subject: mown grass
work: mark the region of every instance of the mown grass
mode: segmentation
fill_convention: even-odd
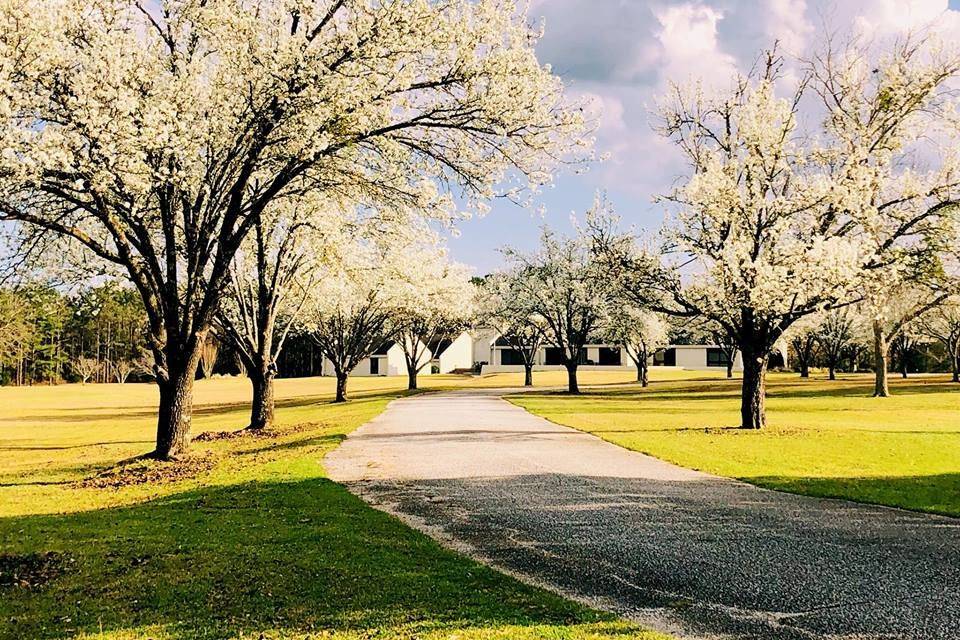
[[[541,393],[510,397],[513,402],[553,421],[589,432],[619,445],[687,467],[736,478],[762,486],[816,496],[848,498],[852,500],[960,516],[960,387],[944,376],[920,376],[907,379],[893,378],[891,398],[872,398],[871,375],[846,375],[832,382],[819,375],[805,381],[794,374],[771,374],[768,381],[768,429],[758,432],[739,430],[739,381],[711,378],[688,380],[654,380],[646,390],[630,384],[589,390],[580,397]]]
[[[278,380],[279,426],[272,437],[246,437],[194,443],[197,474],[183,474],[162,463],[130,463],[128,471],[89,482],[105,470],[117,470],[116,462],[151,450],[155,391],[150,385],[96,385],[0,390],[0,638],[85,638],[111,640],[139,638],[313,638],[340,639],[459,638],[465,640],[555,638],[663,638],[638,627],[519,582],[447,550],[393,518],[372,509],[323,474],[322,457],[350,431],[379,413],[401,390],[403,379],[351,380],[355,400],[345,405],[330,404],[332,382],[318,379]],[[235,429],[245,424],[247,384],[244,380],[226,379],[198,382],[195,431]],[[429,386],[500,385],[514,380],[437,378]],[[168,478],[140,483],[145,467]]]

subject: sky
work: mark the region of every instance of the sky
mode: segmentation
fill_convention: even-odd
[[[777,40],[785,56],[797,58],[820,46],[827,33],[879,42],[909,31],[936,29],[952,41],[960,41],[960,0],[530,0],[530,18],[543,21],[545,33],[537,48],[538,58],[561,76],[571,97],[587,99],[597,116],[596,153],[607,157],[581,174],[559,172],[553,186],[537,196],[535,203],[544,211],[529,210],[506,201],[494,201],[488,215],[459,223],[459,235],[448,239],[453,259],[472,266],[478,274],[488,273],[503,264],[498,249],[506,245],[526,250],[536,246],[542,224],[569,231],[571,215],[588,210],[597,192],[604,191],[625,224],[653,231],[662,224],[664,211],[652,202],[655,195],[669,192],[685,170],[677,151],[651,129],[651,110],[670,82],[724,82],[738,71],[747,71],[761,52]]]

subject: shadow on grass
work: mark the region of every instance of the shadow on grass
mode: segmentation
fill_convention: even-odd
[[[705,379],[674,381],[653,381],[645,388],[633,383],[612,385],[608,387],[594,386],[587,387],[577,396],[561,390],[548,390],[524,394],[530,397],[579,398],[594,401],[636,399],[661,399],[691,402],[739,399],[742,380],[736,379]],[[780,379],[768,380],[767,393],[768,398],[811,398],[870,397],[873,391],[873,378],[864,376],[857,378],[845,378],[832,381],[824,379]],[[898,379],[891,382],[891,392],[892,396],[903,396],[952,392],[960,393],[960,384],[950,382],[948,378],[912,378],[905,380]]]
[[[60,552],[70,559],[70,570],[40,589],[0,588],[0,638],[50,638],[160,626],[172,637],[222,637],[275,631],[281,634],[328,630],[367,632],[401,627],[420,631],[506,625],[580,624],[612,619],[513,580],[445,550],[385,514],[372,510],[338,484],[320,478],[291,482],[258,482],[184,492],[133,506],[62,515],[0,518],[0,545],[8,553]]]
[[[760,486],[787,492],[819,497],[844,499],[869,504],[889,506],[915,511],[960,517],[960,472],[919,476],[845,477],[808,477],[762,476],[740,477],[744,481]]]

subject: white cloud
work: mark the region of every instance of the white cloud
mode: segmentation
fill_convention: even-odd
[[[808,9],[806,0],[768,0],[766,6],[767,12],[765,16],[765,31],[770,39],[778,41],[786,51],[797,56],[805,51],[809,45],[809,38],[814,32],[814,28],[808,17]]]
[[[736,71],[735,58],[722,50],[718,38],[717,25],[723,18],[722,12],[708,5],[697,3],[685,3],[653,10],[660,27],[656,37],[661,47],[661,76],[676,81],[685,81],[691,77],[718,76],[728,77]]]
[[[854,29],[862,36],[870,37],[890,35],[937,26],[935,23],[949,17],[945,12],[956,14],[956,12],[948,12],[948,0],[874,0],[866,6],[860,6],[854,21]]]
[[[587,97],[598,116],[597,151],[610,159],[588,173],[585,179],[589,186],[617,188],[648,196],[668,190],[681,168],[675,149],[651,130],[649,109],[665,91],[669,81],[683,84],[700,79],[707,88],[724,88],[735,73],[748,71],[760,54],[777,40],[786,59],[784,92],[799,80],[797,65],[789,63],[792,58],[805,56],[822,43],[827,31],[834,30],[840,39],[856,34],[882,42],[906,31],[936,27],[936,32],[957,34],[948,40],[960,41],[960,12],[948,10],[947,0],[532,0],[532,16],[546,16],[546,35],[539,49],[541,58],[567,79],[571,91]]]

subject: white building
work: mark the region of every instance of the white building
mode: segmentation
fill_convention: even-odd
[[[649,365],[672,367],[688,370],[726,370],[727,358],[723,350],[715,345],[670,345],[654,353]],[[482,363],[482,373],[523,371],[523,357],[495,332],[476,336],[474,343],[474,362]],[[590,370],[608,370],[635,369],[634,363],[621,345],[592,343],[587,345],[580,366]],[[539,371],[563,369],[560,350],[547,344],[539,350],[535,358],[534,370]],[[786,366],[785,349],[781,348],[772,357],[771,367]],[[744,365],[738,353],[733,362],[733,371],[742,371]]]
[[[420,375],[473,370],[479,365],[482,373],[511,372],[523,372],[523,357],[497,334],[489,331],[464,332],[455,338],[435,342],[427,346],[422,357]],[[675,367],[679,369],[708,371],[726,369],[727,361],[725,353],[715,345],[670,345],[654,353],[650,363],[654,366]],[[351,374],[355,376],[381,376],[406,375],[406,361],[400,344],[390,341],[358,365]],[[634,370],[635,365],[621,345],[594,343],[586,345],[580,366],[586,370]],[[536,353],[534,371],[563,370],[560,349],[546,344]],[[785,349],[781,349],[772,358],[771,367],[786,366]],[[733,371],[743,371],[742,359],[738,353],[734,361]],[[325,359],[323,375],[332,375],[332,365]]]
[[[392,341],[387,341],[369,357],[364,359],[350,372],[350,376],[398,376],[407,374],[406,361],[403,349],[399,343]],[[424,365],[419,374],[431,374],[431,367],[426,365],[433,357],[428,348],[421,357],[421,361]],[[334,372],[332,363],[329,359],[324,358],[320,375],[333,376]]]
[[[428,345],[421,345],[422,354],[420,360],[421,367],[418,375],[430,375],[434,373],[450,373],[456,371],[469,371],[474,367],[473,348],[474,340],[470,333],[464,332],[452,340],[448,339],[436,341]],[[407,374],[406,361],[403,349],[398,342],[389,341],[378,349],[368,358],[363,359],[350,374],[354,376],[391,376]],[[324,359],[322,375],[333,375],[333,365],[328,359]]]

